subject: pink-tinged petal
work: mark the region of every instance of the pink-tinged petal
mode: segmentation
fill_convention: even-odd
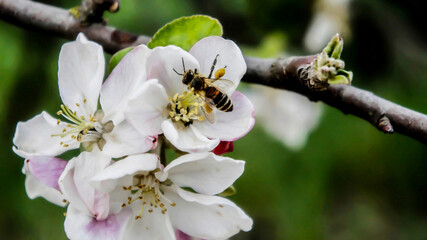
[[[53,188],[46,185],[40,181],[29,172],[28,170],[23,170],[26,175],[25,183],[25,187],[27,194],[30,199],[33,199],[38,197],[42,197],[46,199],[48,201],[59,206],[64,207],[67,203],[63,201],[65,197],[61,194],[62,193],[54,188]],[[24,169],[26,168],[25,166]]]
[[[91,179],[91,184],[97,189],[102,192],[110,192],[118,186],[125,186],[132,185],[132,176],[139,172],[146,172],[154,170],[159,167],[159,163],[157,155],[153,154],[135,154],[127,157],[121,160],[116,162],[95,175]]]
[[[146,60],[151,51],[144,45],[139,45],[125,56],[114,69],[105,81],[102,87],[100,95],[100,102],[105,115],[105,119],[112,120],[116,124],[120,123],[124,118],[124,111],[130,99],[133,98],[139,88],[146,80],[146,70],[145,68]]]
[[[219,144],[212,152],[217,155],[221,155],[226,153],[233,152],[234,148],[234,146],[233,141],[221,141]]]
[[[168,140],[171,143],[178,149],[182,151],[189,152],[203,152],[210,151],[216,147],[219,143],[219,139],[209,139],[205,136],[195,127],[191,125],[187,127],[181,126],[177,126],[169,119],[162,123],[162,129],[165,136]]]
[[[122,121],[119,125],[115,126],[112,132],[108,133],[105,133],[101,136],[107,141],[102,150],[103,154],[104,154],[113,158],[116,158],[133,154],[142,153],[146,152],[152,149],[156,144],[157,138],[146,135],[142,135],[133,127],[126,121]]]
[[[158,79],[160,84],[164,86],[165,89],[168,96],[171,97],[177,93],[181,93],[187,89],[186,85],[182,83],[182,77],[173,70],[174,69],[181,74],[184,72],[183,65],[183,61],[185,66],[185,70],[199,68],[199,65],[196,59],[187,52],[178,47],[174,46],[168,46],[164,47],[156,47],[148,59],[146,67],[147,69],[147,79]]]
[[[102,47],[97,43],[90,41],[81,33],[80,33],[75,41],[64,44],[61,49],[58,62],[59,66],[58,75],[58,82],[60,95],[63,103],[69,107],[73,112],[76,111],[78,116],[84,115],[86,118],[89,114],[93,115],[97,108],[98,99],[104,74],[105,62]],[[79,104],[79,107],[75,104]]]
[[[65,160],[53,157],[32,157],[25,160],[29,172],[36,178],[41,182],[47,186],[55,189],[60,191],[58,183],[59,178],[62,173],[67,165],[67,161]]]
[[[71,139],[71,137],[66,137],[62,138],[58,136],[51,136],[54,134],[60,134],[67,124],[62,122],[58,126],[57,120],[44,111],[42,113],[25,122],[18,122],[13,141],[15,146],[13,149],[15,153],[24,158],[28,158],[34,156],[56,156],[68,150],[78,148],[80,144],[76,141]],[[62,141],[70,146],[64,148],[64,145],[60,145],[61,140]]]
[[[109,208],[109,195],[104,193],[100,193],[93,188],[88,180],[101,171],[110,164],[111,159],[104,156],[99,152],[94,150],[93,152],[83,152],[77,157],[70,160],[59,180],[59,185],[67,200],[76,208],[80,211],[85,212],[90,215],[96,217],[98,221],[104,219],[108,216]]]
[[[149,208],[145,207],[143,211],[142,218],[136,220],[132,217],[130,220],[123,239],[126,240],[144,239],[155,240],[174,240],[176,239],[168,213],[162,214],[160,210],[156,209],[151,213],[148,212]],[[139,214],[140,206],[136,207],[138,208],[134,208],[134,213]]]
[[[131,101],[129,104],[128,110],[125,112],[126,118],[129,122],[133,126],[138,130],[140,134],[145,135],[152,136],[157,135],[162,133],[161,126],[161,122],[168,117],[167,106],[169,104],[168,97],[164,88],[155,78],[144,83],[138,96]]]
[[[161,181],[169,179],[175,184],[181,187],[189,187],[197,192],[210,195],[218,194],[222,192],[232,185],[243,172],[245,163],[244,161],[236,160],[226,157],[218,156],[212,153],[196,153],[194,154],[188,154],[180,157],[168,164],[164,170],[164,174],[156,174],[156,177]]]
[[[193,240],[193,238],[185,233],[179,230],[175,230],[176,239],[179,240]]]
[[[206,121],[200,122],[194,122],[193,125],[204,135],[209,138],[214,139],[219,139],[223,141],[234,141],[242,137],[248,133],[253,127],[255,122],[254,115],[255,115],[253,106],[249,99],[243,94],[237,91],[235,91],[231,97],[234,106],[231,112],[216,111],[216,122],[212,124]]]
[[[245,231],[249,231],[252,227],[253,222],[251,218],[232,202],[224,198],[199,194],[186,191],[174,186],[161,188],[163,189],[167,198],[176,203],[175,207],[168,208],[169,213],[173,227],[180,230],[193,237],[211,239],[226,239],[236,234],[241,230]]]
[[[68,208],[66,218],[64,224],[66,234],[69,239],[84,240],[113,240],[120,239],[123,233],[130,218],[131,214],[131,209],[123,209],[120,213],[116,214],[111,214],[106,218],[102,220],[98,220],[92,216],[88,215],[84,212],[80,211],[71,204]]]
[[[206,76],[208,76],[211,70],[215,58],[218,54],[217,62],[211,77],[214,79],[215,73],[218,69],[226,67],[225,70],[225,75],[220,78],[229,80],[233,82],[234,86],[227,89],[224,89],[230,96],[237,87],[246,71],[246,64],[242,54],[238,46],[232,40],[226,40],[221,37],[215,36],[211,36],[200,40],[190,49],[189,53],[196,58],[200,65],[200,72]]]
[[[73,206],[80,210],[86,212],[88,216],[90,214],[88,208],[83,200],[83,197],[86,197],[80,195],[76,185],[74,182],[74,166],[75,158],[69,161],[66,167],[60,177],[58,181],[60,189],[63,194],[64,199],[68,201],[73,204]]]

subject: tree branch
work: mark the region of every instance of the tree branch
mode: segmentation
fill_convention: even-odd
[[[310,74],[310,64],[316,59],[316,55],[311,56],[294,57],[286,59],[264,59],[245,57],[248,69],[242,80],[249,83],[255,83],[296,92],[306,96],[313,101],[322,101],[346,114],[351,114],[366,120],[383,132],[388,133],[397,132],[406,135],[427,145],[427,116],[403,107],[379,97],[370,92],[346,85],[337,85],[329,86],[326,91],[310,91],[301,81],[317,80]],[[150,37],[136,35],[98,24],[93,24],[89,26],[84,26],[66,10],[26,0],[0,0],[0,19],[21,27],[33,30],[42,31],[68,39],[74,40],[79,32],[83,32],[88,38],[101,44],[107,53],[113,53],[126,47],[149,43]]]
[[[78,33],[82,32],[90,39],[101,44],[106,52],[110,53],[114,53],[126,47],[142,44],[147,44],[151,38],[146,36],[141,36],[121,31],[111,27],[100,24],[93,24],[89,26],[83,24],[73,16],[67,10],[39,3],[26,0],[0,0],[0,19],[15,25],[31,30],[42,31],[71,40],[75,39]]]

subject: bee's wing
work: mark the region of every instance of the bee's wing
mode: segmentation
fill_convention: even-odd
[[[230,91],[230,89],[235,89],[236,87],[233,81],[225,79],[216,79],[218,80],[212,79],[207,79],[207,83],[214,86],[215,87],[222,92],[226,94],[228,94]]]
[[[212,124],[216,122],[216,118],[214,112],[213,114],[213,109],[215,109],[215,106],[213,100],[211,99],[200,96],[198,99],[198,101],[202,104],[201,108],[203,112],[205,118]]]

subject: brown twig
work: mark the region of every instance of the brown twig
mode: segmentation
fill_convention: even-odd
[[[315,77],[310,66],[317,56],[313,56],[295,57],[284,59],[262,59],[249,57],[245,58],[248,68],[247,72],[242,80],[246,82],[260,84],[276,88],[285,89],[299,93],[314,101],[322,101],[346,114],[351,114],[366,120],[380,130],[387,133],[397,132],[406,135],[427,145],[427,116],[403,107],[379,97],[370,92],[352,86],[342,85],[329,86],[326,91],[311,91],[299,81],[316,81]],[[12,24],[27,28],[46,32],[72,40],[80,32],[85,33],[88,38],[101,44],[106,52],[113,53],[126,47],[149,43],[150,37],[131,34],[110,27],[97,24],[88,26],[84,26],[67,11],[59,8],[25,0],[0,0],[0,18]]]
[[[88,24],[97,23],[101,23],[105,24],[105,20],[103,19],[103,15],[105,11],[113,12],[113,13],[118,11],[120,7],[120,0],[82,0],[82,1],[81,5],[77,8],[78,10],[79,19],[83,22]]]
[[[89,26],[83,24],[66,10],[48,5],[26,0],[0,0],[0,19],[10,23],[30,30],[41,31],[71,40],[76,38],[78,32],[83,32],[90,39],[97,42],[103,46],[105,51],[109,53],[114,53],[125,47],[148,43],[151,38],[146,36],[141,36],[121,31],[111,27],[100,24],[92,24]]]

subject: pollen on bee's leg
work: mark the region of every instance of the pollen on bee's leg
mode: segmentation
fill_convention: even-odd
[[[225,75],[225,67],[223,68],[218,69],[215,73],[215,79],[219,79]]]

